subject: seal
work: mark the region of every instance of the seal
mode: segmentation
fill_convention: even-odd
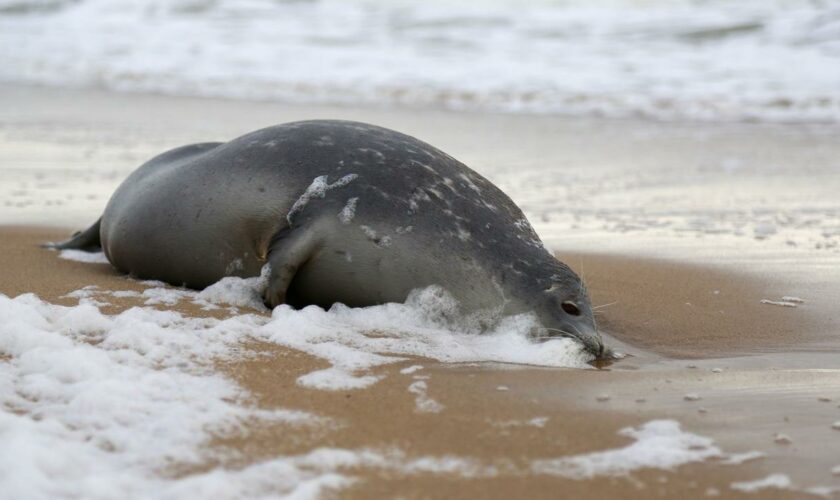
[[[265,128],[224,143],[193,144],[165,152],[139,167],[116,189],[98,223],[53,248],[94,249],[100,247],[114,267],[133,276],[201,289],[227,276],[257,277],[266,263],[271,265],[264,300],[271,308],[284,302],[296,307],[312,304],[326,307],[339,302],[352,307],[404,301],[413,289],[439,285],[457,299],[464,314],[488,310],[502,316],[533,312],[542,326],[535,334],[538,338],[572,337],[599,356],[604,346],[594,321],[590,301],[580,278],[546,249],[520,209],[494,184],[447,154],[415,138],[381,127],[352,121],[318,120],[288,123]]]

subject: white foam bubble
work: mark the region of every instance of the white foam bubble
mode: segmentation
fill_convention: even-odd
[[[60,250],[59,257],[63,259],[87,263],[106,264],[110,263],[104,253],[105,252],[90,252],[72,249]]]
[[[784,307],[795,308],[799,305],[794,302],[785,301],[781,300],[761,299],[760,303],[768,305],[779,306]]]
[[[760,459],[766,457],[766,454],[761,452],[755,451],[746,452],[737,454],[732,454],[725,458],[722,463],[729,465],[739,465],[748,462]]]
[[[400,370],[400,373],[405,374],[412,374],[424,368],[422,365],[414,365],[407,367]]]
[[[440,413],[445,407],[441,404],[428,396],[427,392],[428,388],[427,382],[421,380],[417,380],[410,384],[407,391],[415,395],[415,407],[417,412],[422,413]]]
[[[537,427],[541,428],[545,426],[549,419],[548,417],[536,417],[532,419],[531,419],[527,422],[529,426]]]
[[[742,482],[736,482],[731,484],[732,489],[749,493],[757,492],[766,489],[789,489],[793,486],[792,482],[788,476],[784,474],[772,474],[764,478],[752,481]]]
[[[159,305],[173,306],[177,304],[182,300],[189,299],[195,296],[196,292],[189,290],[162,286],[149,288],[143,291],[141,295],[145,300],[146,305]]]
[[[245,307],[260,311],[267,311],[262,299],[263,293],[267,285],[270,265],[263,266],[260,277],[244,278],[226,277],[201,291],[196,291],[183,288],[175,288],[158,281],[141,281],[137,282],[148,287],[141,292],[130,290],[106,290],[93,285],[68,293],[65,297],[76,298],[94,305],[107,305],[109,297],[120,298],[135,298],[143,300],[143,305],[155,305],[174,306],[183,301],[187,301],[207,309],[216,309],[220,306],[239,307]]]
[[[297,383],[302,386],[315,389],[330,390],[347,390],[367,388],[382,379],[382,376],[368,375],[356,375],[350,371],[340,368],[333,367],[315,371],[302,376],[297,379]]]
[[[528,420],[514,420],[494,422],[494,426],[502,428],[516,428],[527,427],[544,428],[550,418],[546,417],[536,417]]]
[[[625,428],[619,433],[632,438],[636,441],[624,448],[555,459],[535,461],[532,466],[534,473],[553,475],[576,479],[583,479],[607,475],[623,475],[638,469],[647,468],[669,469],[692,462],[701,462],[712,457],[722,456],[722,452],[711,439],[683,431],[678,422],[671,420],[656,420],[647,423],[638,428]]]
[[[781,300],[787,302],[799,304],[801,304],[805,303],[805,300],[801,298],[793,296],[783,296]]]
[[[263,301],[263,292],[267,286],[270,269],[270,265],[264,265],[260,277],[246,278],[226,277],[203,290],[195,295],[194,301],[199,303],[216,304],[225,304],[240,307],[246,307],[260,311],[267,311]]]
[[[809,487],[802,490],[807,493],[812,495],[819,496],[827,498],[831,498],[835,496],[839,491],[840,493],[840,488],[827,486],[815,486],[813,487]]]

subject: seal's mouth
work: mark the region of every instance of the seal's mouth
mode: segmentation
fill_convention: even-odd
[[[598,359],[610,359],[612,356],[612,350],[606,347],[599,332],[593,327],[581,325],[575,326],[569,325],[569,328],[559,329],[543,327],[539,340],[547,340],[553,338],[570,338],[582,344],[584,348]]]
[[[591,330],[582,332],[577,336],[574,337],[585,346],[584,347],[598,359],[602,359],[609,350],[604,345],[600,332],[599,332],[593,328]]]

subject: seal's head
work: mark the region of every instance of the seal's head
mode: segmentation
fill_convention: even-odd
[[[572,338],[582,343],[586,349],[598,357],[604,356],[605,350],[603,341],[595,323],[592,307],[585,287],[581,279],[568,266],[562,265],[548,281],[543,283],[539,292],[534,299],[534,310],[542,324],[542,330],[537,334],[541,338],[550,338],[565,337]]]

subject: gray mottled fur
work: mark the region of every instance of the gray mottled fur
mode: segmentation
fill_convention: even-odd
[[[114,193],[97,225],[57,247],[84,248],[100,245],[114,267],[142,278],[150,278],[201,289],[226,276],[255,277],[267,261],[273,266],[265,301],[271,305],[287,302],[293,305],[317,304],[326,307],[337,301],[354,307],[404,300],[412,289],[437,284],[451,292],[467,311],[494,310],[507,314],[535,311],[549,334],[577,337],[592,351],[602,351],[587,295],[577,275],[547,251],[519,208],[491,182],[443,152],[412,137],[372,125],[346,121],[304,121],[264,128],[226,143],[206,143],[180,147],[157,156],[134,171]],[[575,302],[582,314],[573,316],[561,310],[562,301]]]

